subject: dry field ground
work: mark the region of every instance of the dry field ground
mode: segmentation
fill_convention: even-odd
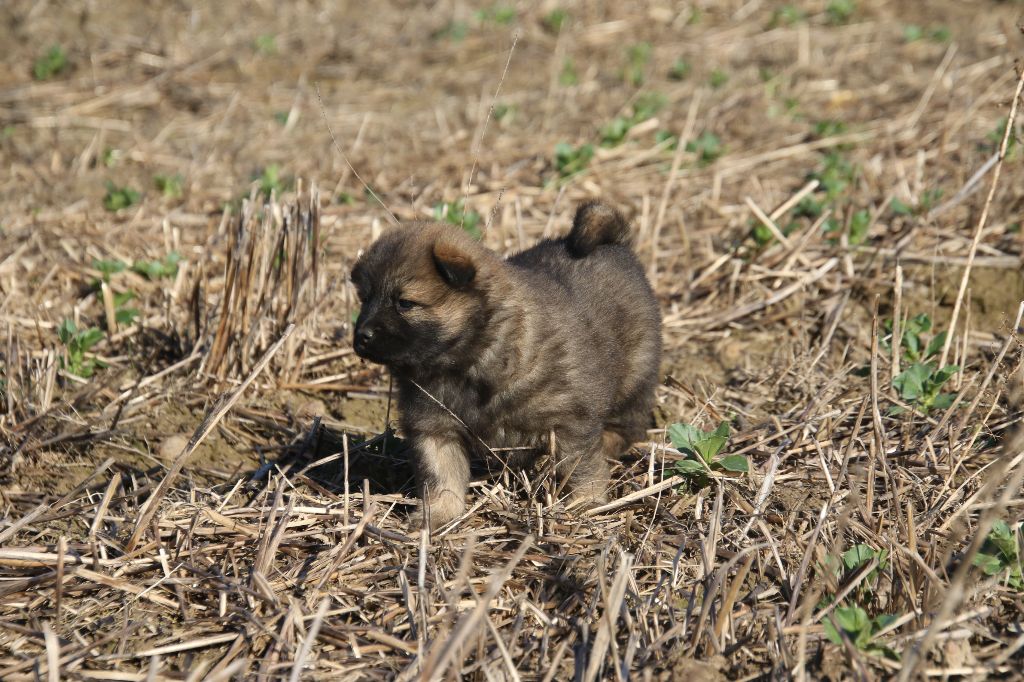
[[[1017,107],[1022,1],[730,0],[595,2],[168,2],[11,0],[0,7],[0,680],[329,679],[620,680],[1022,678],[1024,659],[1020,397],[1024,142]],[[567,230],[576,201],[598,195],[626,210],[662,306],[666,349],[653,429],[615,469],[615,503],[589,511],[566,509],[543,462],[531,471],[481,470],[470,491],[471,514],[429,538],[409,526],[419,510],[384,371],[353,356],[349,340],[355,304],[346,273],[360,249],[391,222],[445,213],[503,253]],[[728,422],[728,441],[704,435]]]

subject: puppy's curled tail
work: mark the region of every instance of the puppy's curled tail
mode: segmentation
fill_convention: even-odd
[[[598,200],[592,200],[580,204],[576,212],[572,228],[566,240],[567,247],[572,257],[581,258],[591,254],[599,245],[616,244],[631,245],[631,235],[628,223],[618,211]]]

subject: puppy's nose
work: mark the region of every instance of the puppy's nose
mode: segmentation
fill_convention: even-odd
[[[357,330],[355,334],[355,345],[363,347],[367,345],[373,340],[375,333],[372,328],[365,327]]]

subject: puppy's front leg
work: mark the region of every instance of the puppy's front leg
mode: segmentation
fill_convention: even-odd
[[[571,503],[580,502],[588,506],[605,502],[610,481],[610,469],[602,448],[603,440],[600,431],[575,429],[567,429],[556,433],[556,471],[560,479],[568,484]]]
[[[470,473],[468,455],[461,439],[456,435],[429,435],[421,434],[413,439],[418,483],[424,506],[427,510],[430,528],[435,530],[461,515],[466,510],[465,499]]]

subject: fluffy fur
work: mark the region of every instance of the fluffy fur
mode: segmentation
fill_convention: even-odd
[[[546,241],[504,260],[455,226],[416,222],[384,233],[356,263],[351,276],[363,305],[354,331],[354,346],[360,357],[389,366],[396,381],[401,428],[413,445],[419,485],[431,528],[440,526],[463,514],[472,454],[486,454],[486,448],[514,448],[527,460],[549,450],[553,438],[556,468],[574,496],[593,503],[604,499],[609,482],[609,462],[643,437],[651,417],[661,349],[659,307],[639,262],[629,246],[629,227],[617,211],[596,201],[580,205],[568,237]]]

